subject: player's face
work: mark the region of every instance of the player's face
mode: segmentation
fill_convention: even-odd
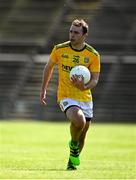
[[[69,39],[73,45],[82,44],[84,42],[86,35],[87,34],[83,34],[82,27],[78,27],[73,25],[70,27],[69,35]]]

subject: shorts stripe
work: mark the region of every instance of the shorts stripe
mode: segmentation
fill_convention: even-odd
[[[70,107],[75,106],[82,110],[84,114],[84,115],[87,119],[87,121],[90,121],[93,116],[93,103],[92,101],[88,102],[83,102],[77,101],[73,99],[67,98],[63,99],[60,101],[60,107],[63,112],[65,112],[65,115],[67,111]]]
[[[75,105],[70,105],[72,106],[68,106],[64,111],[65,115],[66,113],[66,111],[71,107],[77,107],[81,109],[79,106]],[[85,118],[87,122],[91,121],[92,118],[90,117],[85,117]]]
[[[75,105],[71,105],[67,107],[64,111],[65,114],[66,112],[70,107],[75,107],[73,106],[80,108],[81,109],[79,106]]]
[[[91,121],[92,118],[90,117],[85,117],[86,119],[86,121]]]

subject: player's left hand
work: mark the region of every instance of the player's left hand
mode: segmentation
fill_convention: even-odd
[[[86,88],[86,87],[84,83],[84,78],[82,75],[79,79],[79,77],[75,75],[74,74],[71,78],[73,85],[75,86],[82,91],[87,89]]]
[[[40,99],[41,105],[47,105],[46,100],[46,90],[45,92],[41,91],[40,94]]]

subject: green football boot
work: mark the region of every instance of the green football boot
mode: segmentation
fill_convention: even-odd
[[[79,151],[79,147],[75,145],[70,141],[69,143],[70,151],[70,157],[69,158],[71,162],[74,166],[76,166],[80,165]]]
[[[70,159],[69,160],[67,166],[67,170],[76,170],[77,169],[75,165],[72,163]]]

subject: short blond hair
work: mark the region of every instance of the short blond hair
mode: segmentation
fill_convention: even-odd
[[[83,33],[84,34],[88,33],[89,29],[88,25],[83,19],[79,20],[80,19],[75,19],[72,23],[72,25],[79,27],[82,27]]]

